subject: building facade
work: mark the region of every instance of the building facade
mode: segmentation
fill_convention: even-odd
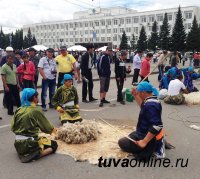
[[[148,37],[150,36],[152,29],[153,22],[156,20],[158,23],[158,31],[159,31],[164,19],[164,14],[167,13],[168,15],[168,20],[171,33],[173,28],[178,8],[174,8],[151,11],[141,12],[134,10],[126,8],[118,7],[113,8],[99,8],[88,11],[82,11],[73,13],[73,19],[71,20],[41,23],[32,24],[23,26],[24,37],[26,34],[27,36],[28,28],[30,28],[33,35],[35,35],[38,44],[42,44],[48,47],[51,47],[55,49],[59,48],[60,45],[67,45],[68,47],[72,46],[76,44],[81,44],[94,43],[96,47],[106,45],[110,45],[114,48],[118,47],[120,43],[123,31],[125,31],[128,38],[128,43],[130,43],[131,37],[133,33],[135,35],[136,41],[138,40],[141,27],[144,26]],[[186,7],[181,7],[184,23],[186,34],[190,31],[192,24],[193,19],[196,14],[198,23],[200,23],[200,7],[194,6],[190,6]]]

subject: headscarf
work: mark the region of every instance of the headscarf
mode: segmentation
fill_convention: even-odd
[[[159,92],[158,91],[155,87],[151,86],[153,85],[145,81],[140,83],[139,83],[137,87],[137,91],[140,92],[151,92],[154,94],[152,95],[158,96]]]
[[[194,68],[190,66],[189,68],[188,66],[188,71],[191,72],[195,71],[194,70]]]
[[[30,106],[31,105],[30,101],[28,101],[31,97],[35,95],[37,92],[35,89],[31,88],[24,88],[22,92],[21,103],[22,106]]]
[[[68,80],[72,80],[73,79],[71,75],[69,74],[65,74],[63,79],[61,83],[64,84],[64,81]]]

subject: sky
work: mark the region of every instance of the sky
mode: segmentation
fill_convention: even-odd
[[[191,6],[195,5],[200,6],[200,0],[179,0],[177,3],[176,0],[92,0],[35,0],[0,0],[0,26],[2,26],[4,31],[9,31],[16,28],[19,28],[26,24],[38,23],[42,22],[51,21],[61,20],[72,19],[73,13],[82,10],[88,10],[95,7],[102,7],[121,6],[134,9],[140,11],[153,10],[169,8],[174,7],[178,7],[180,3],[181,7],[187,6]]]

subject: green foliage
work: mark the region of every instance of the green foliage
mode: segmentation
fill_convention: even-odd
[[[137,49],[140,50],[145,51],[147,48],[147,39],[146,32],[144,26],[142,26],[140,33],[139,39],[137,43]]]
[[[186,43],[186,35],[184,27],[183,22],[182,14],[180,6],[179,5],[177,16],[176,14],[176,19],[172,34],[171,39],[171,50],[176,51],[181,51],[185,50],[186,45],[185,41]]]
[[[128,41],[125,31],[124,31],[122,35],[120,46],[120,49],[123,50],[127,50],[128,48]]]
[[[200,50],[200,27],[198,25],[197,20],[195,15],[194,17],[191,29],[189,33],[188,34],[186,42],[187,50],[198,51]]]
[[[148,41],[148,48],[153,51],[156,51],[156,46],[158,46],[158,41],[159,39],[157,31],[158,31],[157,23],[155,20],[152,27],[152,30],[151,35]]]
[[[171,48],[169,47],[170,41],[170,33],[168,20],[167,13],[165,13],[163,23],[161,27],[160,33],[159,36],[159,47],[164,50],[168,50]]]

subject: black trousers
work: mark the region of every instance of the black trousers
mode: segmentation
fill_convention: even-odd
[[[132,83],[137,83],[138,82],[138,78],[140,70],[141,69],[134,69],[133,79]]]
[[[89,99],[90,101],[93,97],[93,80],[92,73],[91,68],[90,71],[89,69],[85,75],[85,78],[88,79],[88,83],[83,80],[82,85],[82,100],[86,100],[87,96],[87,93],[89,93]]]
[[[15,99],[17,107],[20,107],[21,105],[20,97],[18,87],[17,89],[17,85],[15,85],[7,84],[8,88],[9,88],[9,92],[5,91],[5,98],[6,104],[8,111],[8,113],[13,113],[14,99]]]
[[[29,80],[23,79],[23,88],[35,88],[34,83],[32,80]]]
[[[37,89],[38,77],[38,75],[35,75],[34,78],[34,83],[35,87],[33,88]]]
[[[140,76],[141,78],[140,82],[146,77]],[[149,82],[148,77],[143,81],[145,81]]]
[[[59,71],[58,78],[57,88],[58,88],[63,85],[61,84],[63,80],[65,74],[68,74],[73,75],[73,73],[72,72],[66,73],[60,73]]]
[[[137,145],[128,139],[124,137],[125,138],[121,138],[118,142],[119,145],[121,149],[125,151],[126,152],[134,154],[137,159],[147,159],[151,157],[156,148],[156,138],[154,138],[148,143],[146,147],[142,149],[143,148],[141,148]],[[129,134],[129,137],[137,141],[140,140],[144,139],[143,138],[138,136],[136,133],[137,132],[131,132],[133,133]]]
[[[124,78],[120,78],[120,80],[117,80],[116,78],[117,90],[118,88],[117,97],[117,101],[119,102],[124,100],[123,97],[122,92],[124,84]]]

